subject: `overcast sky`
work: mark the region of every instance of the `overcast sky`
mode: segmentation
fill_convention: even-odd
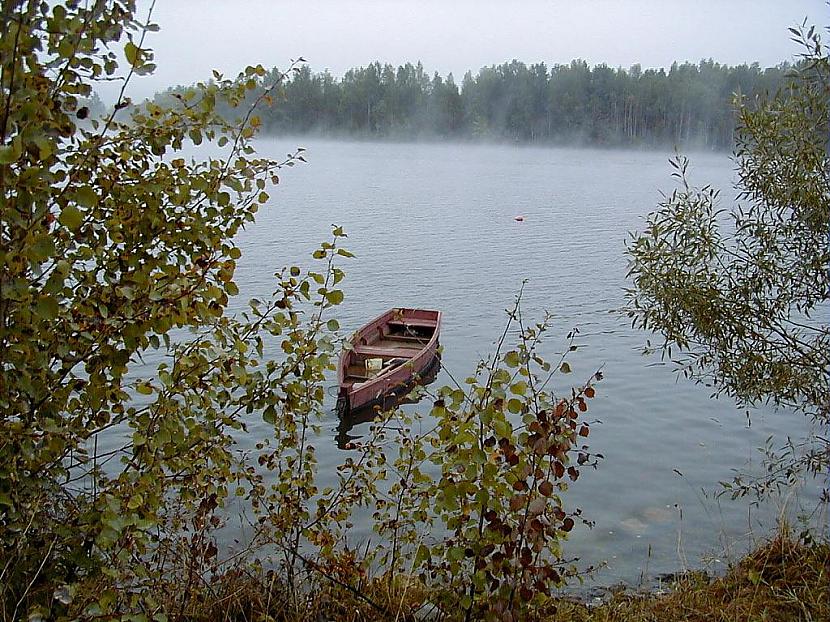
[[[249,64],[285,67],[291,58],[304,57],[315,71],[329,70],[338,77],[352,67],[378,60],[396,65],[421,60],[428,72],[453,73],[459,83],[466,70],[516,59],[526,62],[566,63],[575,58],[617,66],[668,67],[674,60],[696,62],[709,57],[728,65],[756,61],[766,67],[791,58],[799,50],[789,39],[787,28],[805,20],[823,26],[830,24],[830,9],[824,0],[403,0],[156,0],[153,18],[162,31],[149,34],[146,43],[155,50],[158,69],[153,76],[135,79],[129,93],[135,98],[144,97],[173,84],[189,84],[208,77],[214,67],[229,76]],[[101,87],[100,94],[110,102],[118,86]],[[151,0],[139,0],[139,9],[145,14]]]

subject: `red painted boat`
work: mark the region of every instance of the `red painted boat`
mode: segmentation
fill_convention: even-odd
[[[390,397],[399,398],[400,394],[413,384],[416,376],[424,374],[436,362],[442,312],[433,310],[401,308],[395,308],[384,313],[359,329],[351,338],[349,344],[340,357],[338,367],[338,380],[339,390],[337,404],[338,415],[345,416],[352,412],[377,405],[384,408]]]

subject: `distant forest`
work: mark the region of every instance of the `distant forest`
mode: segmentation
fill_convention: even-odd
[[[481,139],[538,143],[626,146],[668,144],[725,150],[732,146],[735,121],[733,101],[736,93],[751,98],[776,91],[792,67],[786,63],[764,70],[757,65],[725,66],[710,60],[672,65],[670,69],[612,68],[603,64],[591,67],[582,59],[549,68],[543,63],[529,65],[515,61],[483,68],[475,76],[469,71],[458,86],[450,73],[446,78],[434,73],[431,78],[420,63],[398,66],[376,63],[350,70],[339,80],[327,72],[315,73],[305,64],[287,76],[271,106],[259,112],[266,134],[314,133],[326,136],[382,137],[398,139],[434,138]],[[281,73],[274,68],[263,82],[271,85]]]

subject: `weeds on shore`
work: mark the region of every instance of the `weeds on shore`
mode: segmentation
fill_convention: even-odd
[[[702,572],[691,572],[678,579],[666,594],[644,594],[619,591],[598,607],[564,597],[551,599],[530,614],[527,619],[542,622],[681,622],[817,621],[830,619],[830,543],[799,543],[783,533],[750,553],[723,576],[711,577]],[[290,608],[290,592],[283,579],[272,573],[253,574],[233,570],[198,588],[182,618],[204,622],[266,620],[276,622],[298,622],[302,620],[335,620],[345,622],[383,622],[431,619],[437,621],[449,618],[433,606],[437,595],[416,578],[398,576],[392,586],[385,575],[365,579],[359,594],[333,576],[327,579],[318,574],[319,581],[309,585],[302,608]],[[343,558],[343,563],[357,563],[354,559]]]
[[[723,576],[711,577],[701,572],[691,572],[679,579],[665,595],[636,595],[620,592],[598,608],[590,609],[581,605],[567,605],[556,619],[577,622],[737,622],[754,620],[775,621],[811,621],[830,620],[830,546],[827,542],[804,544],[798,542],[785,533],[780,533],[773,539],[745,556]]]

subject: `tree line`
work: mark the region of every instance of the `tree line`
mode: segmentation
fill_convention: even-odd
[[[339,80],[328,71],[313,72],[308,65],[299,66],[286,75],[274,68],[262,82],[265,89],[281,78],[283,82],[270,105],[261,108],[262,126],[267,133],[313,133],[367,137],[488,139],[540,143],[572,143],[615,146],[670,144],[717,149],[732,148],[735,125],[734,99],[737,94],[750,99],[775,93],[793,67],[787,63],[764,69],[757,64],[730,66],[709,60],[696,63],[675,63],[666,69],[614,68],[601,64],[591,67],[583,59],[548,68],[544,62],[528,65],[517,60],[483,68],[475,75],[467,71],[459,87],[451,75],[428,74],[421,63],[394,66],[377,62],[350,70]]]

